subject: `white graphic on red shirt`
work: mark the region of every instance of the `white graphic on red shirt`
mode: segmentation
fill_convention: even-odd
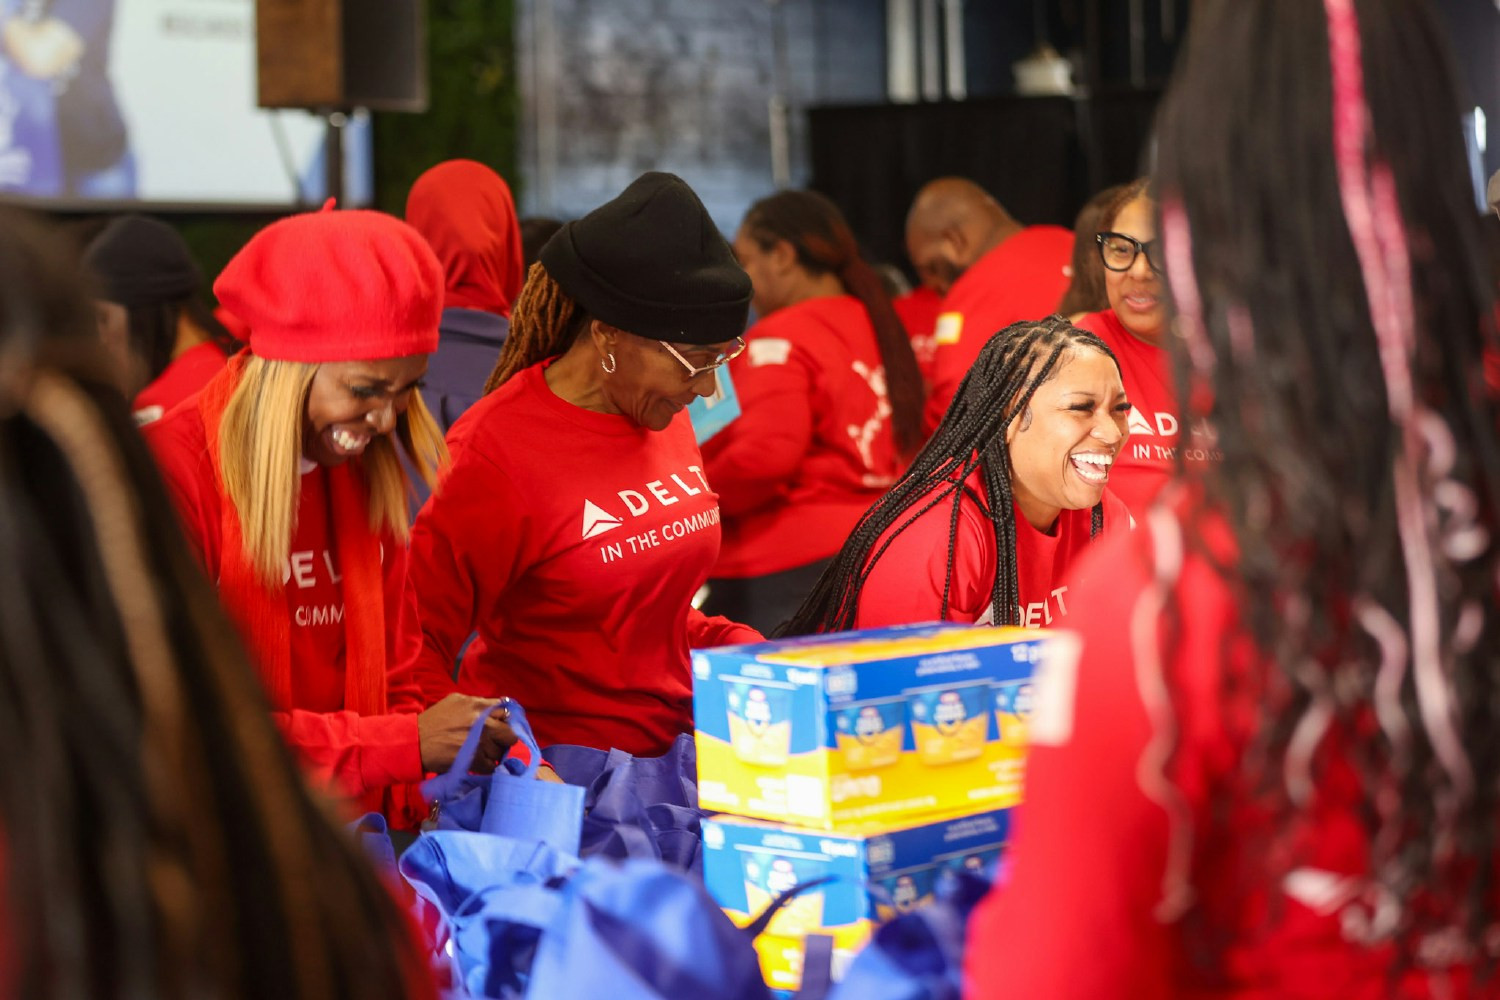
[[[611,515],[589,500],[585,499],[583,511],[582,538],[587,539],[622,526],[623,522],[618,518]]]
[[[881,364],[872,369],[860,360],[854,360],[851,367],[866,383],[876,398],[875,413],[862,425],[848,425],[847,430],[867,471],[863,478],[867,486],[887,486],[892,480],[888,477],[871,475],[875,462],[873,447],[875,439],[887,422],[893,412],[889,400],[885,371]]]
[[[315,591],[311,596],[313,603],[300,604],[292,612],[293,622],[300,627],[317,627],[342,624],[346,606],[337,598],[341,596],[340,585],[343,577],[335,565],[331,552],[326,549],[320,552],[309,550],[291,552],[283,565],[283,586],[302,591]]]

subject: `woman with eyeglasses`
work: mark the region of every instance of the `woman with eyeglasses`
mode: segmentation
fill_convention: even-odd
[[[1201,461],[1214,457],[1213,444],[1201,433],[1186,437],[1171,381],[1169,357],[1165,343],[1169,319],[1155,230],[1155,206],[1144,177],[1126,186],[1105,211],[1094,243],[1104,267],[1105,290],[1111,308],[1079,319],[1077,325],[1098,335],[1116,355],[1133,408],[1130,419],[1131,441],[1117,459],[1110,486],[1135,517],[1140,519],[1177,467],[1179,447],[1187,447],[1187,461]]]
[[[748,353],[730,366],[743,414],[703,446],[709,478],[719,492],[724,519],[724,542],[704,608],[769,632],[794,612],[866,509],[893,483],[921,441],[923,388],[910,342],[877,274],[861,257],[853,235],[837,207],[823,195],[805,191],[784,191],[752,204],[735,239],[734,251],[754,283],[752,303],[759,318],[747,335]]]
[[[512,695],[525,705],[541,744],[568,743],[657,755],[692,726],[689,648],[759,639],[755,630],[703,616],[690,605],[719,554],[721,513],[685,408],[715,391],[715,370],[740,351],[751,283],[691,188],[674,175],[652,172],[640,177],[617,198],[564,227],[545,245],[512,312],[510,333],[482,398],[449,431],[455,464],[414,525],[410,594],[421,610],[420,675],[429,700],[453,691]],[[478,635],[463,653],[455,681],[452,668],[466,639]]]

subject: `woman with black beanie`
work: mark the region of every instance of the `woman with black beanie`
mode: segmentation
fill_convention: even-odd
[[[694,192],[673,174],[643,174],[615,199],[562,229],[545,245],[511,314],[511,330],[483,397],[453,426],[448,439],[455,463],[414,524],[408,596],[420,607],[422,648],[418,668],[429,701],[454,690],[512,695],[525,704],[539,740],[658,754],[692,726],[689,648],[758,639],[755,630],[703,616],[689,604],[719,554],[719,509],[685,407],[715,390],[714,371],[741,350],[751,284]],[[463,643],[474,630],[479,635],[464,653],[456,684],[451,671]]]

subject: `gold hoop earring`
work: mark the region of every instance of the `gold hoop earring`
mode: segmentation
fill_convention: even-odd
[[[608,374],[614,374],[617,368],[617,362],[613,353],[611,352],[607,354],[607,363],[605,359],[600,360],[601,368]]]

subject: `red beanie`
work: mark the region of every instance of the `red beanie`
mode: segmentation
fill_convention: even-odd
[[[443,266],[418,232],[398,219],[376,211],[325,211],[286,218],[262,230],[231,260],[213,286],[221,305],[248,327],[247,344],[254,355],[268,359],[316,363],[383,359],[431,353],[437,349],[444,290]]]

